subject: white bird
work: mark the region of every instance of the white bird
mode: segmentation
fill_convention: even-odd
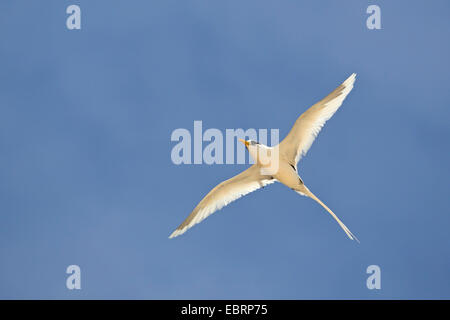
[[[318,198],[309,190],[298,175],[297,164],[301,157],[305,155],[323,126],[339,108],[353,87],[356,76],[354,73],[339,86],[327,96],[304,112],[296,121],[291,130],[282,142],[274,147],[269,147],[250,140],[246,141],[242,139],[238,139],[244,143],[255,162],[251,167],[230,179],[224,181],[211,190],[200,202],[178,228],[168,238],[172,238],[182,234],[190,228],[221,208],[247,194],[276,181],[280,182],[301,195],[312,198],[331,214],[350,239],[359,241],[336,215]],[[274,161],[264,162],[260,156],[263,151],[274,159],[276,158],[277,168],[276,172],[268,173],[268,166],[273,165]]]

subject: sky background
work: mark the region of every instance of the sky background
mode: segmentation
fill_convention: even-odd
[[[266,1],[262,0],[194,1],[105,1],[43,1],[3,0],[0,7],[0,298],[123,299],[408,299],[450,298],[450,202],[449,193],[450,84],[450,1]],[[193,130],[194,120],[203,120],[203,129],[278,128],[284,138],[298,115],[330,92],[353,72],[358,74],[355,87],[334,117],[328,122],[298,168],[304,181],[345,223],[362,243],[351,242],[333,219],[315,202],[299,195],[277,183],[234,202],[178,238],[169,240],[169,235],[213,186],[245,169],[249,165],[174,165],[171,160],[171,132],[179,127]],[[66,29],[66,8],[73,3],[82,7],[82,30]],[[81,266],[81,290],[66,289],[66,267],[73,264]],[[372,3],[381,7],[382,30],[368,30],[366,8]],[[366,289],[366,267],[375,264],[381,267],[381,290]]]

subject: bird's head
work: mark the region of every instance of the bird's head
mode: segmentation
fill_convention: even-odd
[[[259,144],[259,143],[253,140],[249,140],[239,139],[239,141],[243,143],[246,147],[248,149],[252,147],[256,147],[261,144]]]
[[[253,140],[249,140],[239,139],[239,141],[243,143],[247,149],[254,160],[257,161],[260,151],[261,150],[269,149],[268,147],[258,142]]]
[[[249,140],[239,139],[239,141],[243,143],[247,148],[250,155],[256,163],[262,167],[268,168],[273,168],[274,171],[270,172],[277,172],[278,168],[278,148],[274,149],[273,147],[269,147],[265,145],[253,140]]]

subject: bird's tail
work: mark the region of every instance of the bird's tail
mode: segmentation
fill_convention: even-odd
[[[351,240],[356,240],[359,244],[359,241],[356,236],[353,235],[353,234],[337,216],[333,213],[331,209],[330,209],[317,197],[304,185],[300,185],[299,188],[294,189],[296,192],[302,195],[307,196],[311,198],[317,202],[326,210],[327,210],[338,223],[347,235]]]

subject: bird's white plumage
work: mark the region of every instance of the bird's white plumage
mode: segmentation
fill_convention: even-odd
[[[259,169],[254,165],[240,174],[230,179],[223,182],[210,191],[206,197],[201,201],[186,220],[168,237],[171,238],[181,235],[194,225],[199,223],[213,213],[219,210],[225,206],[243,196],[269,184],[275,182],[275,179],[268,179],[260,174]]]
[[[262,175],[260,165],[257,161],[256,164],[234,177],[219,184],[205,196],[186,219],[168,238],[172,238],[182,234],[190,228],[221,208],[243,196],[277,180],[300,194],[313,199],[328,211],[338,223],[351,240],[358,240],[334,213],[304,185],[303,181],[298,175],[296,166],[301,157],[306,154],[323,126],[334,114],[339,108],[353,87],[357,74],[353,74],[327,96],[304,112],[296,121],[290,132],[282,142],[274,148],[279,148],[275,154],[279,155],[279,167],[277,173],[272,176]],[[247,141],[241,140],[247,147],[251,156],[255,158],[255,148],[261,148],[274,149],[263,145],[254,146]]]
[[[357,75],[354,73],[345,80],[342,84],[326,97],[311,107],[300,116],[287,136],[280,144],[280,152],[282,152],[296,165],[301,158],[307,152],[324,125],[334,114],[339,108],[348,94],[352,89]]]

